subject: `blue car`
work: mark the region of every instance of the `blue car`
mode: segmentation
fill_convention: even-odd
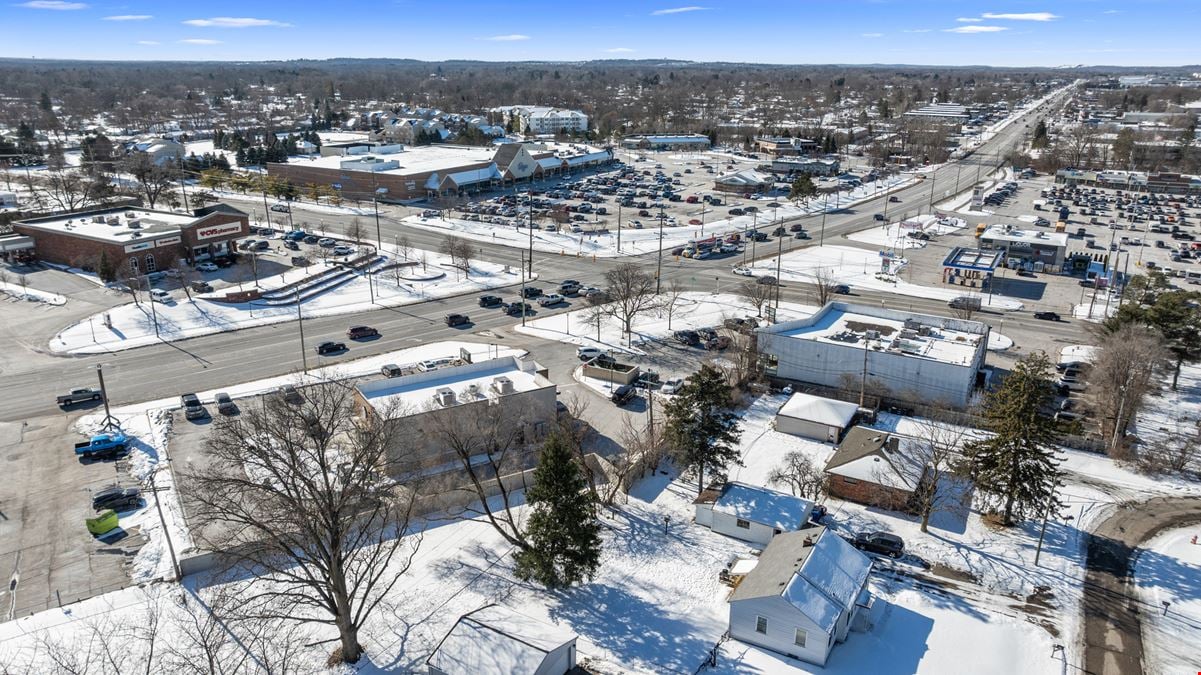
[[[285,235],[284,239],[291,241],[300,241],[304,239],[307,235],[304,231],[300,230],[296,230],[290,232]]]

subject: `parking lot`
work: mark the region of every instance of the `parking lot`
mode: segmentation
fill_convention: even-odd
[[[80,462],[71,448],[81,437],[70,429],[77,415],[59,414],[0,425],[0,450],[7,479],[0,486],[0,574],[9,575],[8,587],[0,604],[0,613],[5,621],[51,607],[62,606],[131,584],[127,565],[144,541],[137,528],[119,529],[101,539],[91,536],[84,521],[96,514],[91,507],[91,493],[116,483],[130,485],[128,470],[123,461]],[[120,512],[123,521],[135,512]],[[143,505],[139,511],[154,507]]]

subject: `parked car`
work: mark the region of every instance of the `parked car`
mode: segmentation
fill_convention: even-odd
[[[539,305],[546,307],[556,305],[565,302],[564,299],[561,295],[552,293],[541,297],[538,300]]]
[[[895,559],[904,556],[904,543],[902,538],[886,532],[857,533],[851,543],[856,549],[889,556]]]
[[[718,336],[708,339],[705,343],[705,348],[708,350],[722,350],[728,348],[732,342],[728,336]]]
[[[184,409],[185,413],[185,419],[190,420],[204,419],[209,416],[207,411],[202,405],[196,394],[192,393],[181,395],[181,405]]]
[[[191,291],[198,293],[210,293],[214,291],[213,286],[207,282],[203,281],[193,281],[190,285]]]
[[[331,248],[337,245],[335,240],[331,238],[322,238],[316,241],[318,246],[326,248]]]
[[[381,367],[381,372],[384,376],[389,378],[403,376],[403,371],[397,364],[386,364]]]
[[[528,299],[532,299],[540,296],[544,293],[540,288],[532,286],[527,286],[522,289],[522,297]]]
[[[219,271],[217,265],[211,262],[205,261],[197,264],[196,269],[201,272],[209,273]]]
[[[277,389],[276,394],[280,397],[287,403],[298,404],[302,403],[304,399],[297,389],[294,385],[286,384]]]
[[[238,413],[238,407],[227,393],[223,392],[219,392],[214,397],[214,401],[220,414],[231,415]]]
[[[171,295],[166,290],[154,288],[149,291],[149,295],[152,300],[164,304],[169,304],[173,302]]]
[[[1060,321],[1061,319],[1057,313],[1048,311],[1042,312],[1037,312],[1033,315],[1035,319],[1052,321]]]
[[[331,341],[325,341],[316,346],[316,353],[319,355],[333,354],[347,351],[347,347],[344,343]]]
[[[617,387],[611,394],[611,400],[619,406],[626,404],[636,396],[636,390],[633,385],[628,384]]]
[[[577,349],[577,357],[582,361],[587,361],[599,357],[604,354],[604,351],[598,348],[592,347],[584,346]]]
[[[423,361],[417,364],[417,370],[423,372],[431,371],[455,365],[456,359],[447,357]]]
[[[491,295],[484,295],[479,298],[478,303],[480,307],[495,307],[503,304],[503,300],[499,296]]]
[[[676,394],[684,384],[684,380],[681,378],[673,378],[664,382],[660,390],[664,394]]]
[[[355,250],[354,247],[345,245],[338,245],[333,248],[333,254],[343,256],[352,254]]]
[[[696,331],[688,330],[682,330],[673,332],[673,339],[682,344],[691,346],[700,342],[700,336]]]
[[[466,315],[454,313],[456,314],[446,314],[445,321],[448,327],[454,327],[470,323],[470,318]]]
[[[116,511],[123,511],[141,506],[142,500],[140,489],[136,487],[127,487],[113,486],[99,490],[92,494],[92,506],[95,511],[102,511],[110,509]]]

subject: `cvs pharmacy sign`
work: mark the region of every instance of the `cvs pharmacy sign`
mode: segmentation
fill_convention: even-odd
[[[240,233],[242,228],[240,223],[229,224],[201,227],[197,229],[197,240],[206,240],[225,235]]]

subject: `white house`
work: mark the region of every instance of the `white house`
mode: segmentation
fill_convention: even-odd
[[[780,432],[824,442],[837,443],[846,429],[850,425],[858,410],[857,404],[798,392],[793,394],[778,411],[775,420],[775,429]]]
[[[709,486],[694,502],[696,523],[710,528],[715,532],[743,540],[766,545],[778,534],[802,529],[809,525],[809,520],[814,505],[811,501],[762,487],[735,482],[728,482],[722,485]]]
[[[576,635],[570,630],[535,619],[498,605],[489,605],[460,617],[427,660],[429,675],[563,675],[576,666]]]
[[[778,652],[793,658],[824,666],[834,645],[845,640],[853,622],[858,630],[866,623],[866,610],[872,605],[867,583],[872,564],[870,558],[824,527],[782,534],[774,538],[760,556],[756,565],[741,581],[729,598],[729,633],[732,638]]]
[[[134,142],[129,148],[130,152],[146,153],[154,164],[161,166],[167,164],[172,164],[183,157],[185,153],[184,145],[172,139],[157,138]]]

